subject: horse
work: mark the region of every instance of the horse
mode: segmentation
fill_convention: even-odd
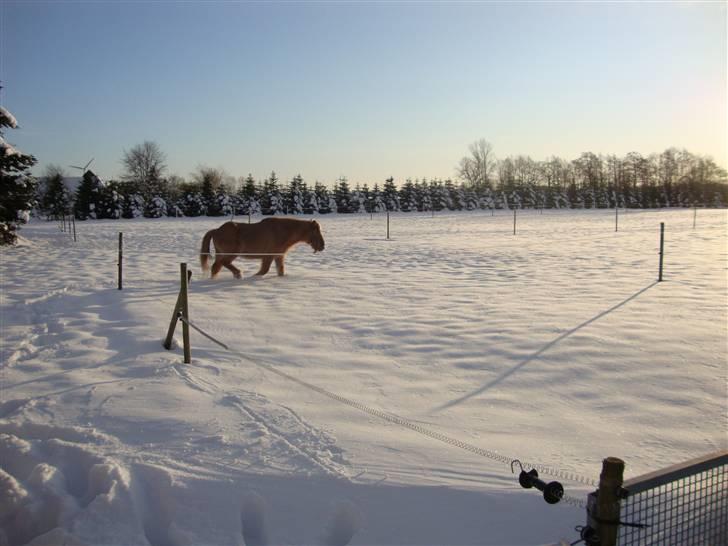
[[[267,218],[254,224],[238,223],[229,221],[217,228],[209,231],[203,236],[200,252],[200,262],[203,273],[209,269],[208,260],[210,252],[210,240],[215,244],[215,259],[211,271],[211,278],[215,278],[223,266],[230,270],[235,278],[241,278],[241,271],[231,263],[238,257],[249,259],[261,259],[261,265],[256,275],[263,276],[269,271],[271,264],[275,261],[278,276],[284,276],[284,256],[290,248],[299,243],[305,243],[312,247],[315,253],[324,250],[325,244],[319,223],[314,220],[310,221],[286,218]]]

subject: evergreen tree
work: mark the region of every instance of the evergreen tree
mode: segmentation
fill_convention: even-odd
[[[34,205],[36,183],[28,171],[36,162],[35,157],[21,152],[5,141],[4,132],[6,128],[14,129],[18,127],[17,122],[10,112],[0,105],[0,245],[13,244],[18,240],[15,232],[21,224],[27,222],[29,218],[29,211]]]
[[[432,207],[436,212],[450,208],[448,205],[449,200],[449,196],[447,191],[440,180],[432,180],[429,185],[429,192],[431,197]]]
[[[355,188],[351,193],[351,212],[360,213],[367,213],[368,196],[369,192],[365,185],[363,189],[358,183]]]
[[[53,217],[58,217],[67,214],[71,209],[71,199],[70,194],[64,182],[64,177],[62,169],[50,166],[45,181],[45,191],[40,199],[41,209],[46,215]]]
[[[378,185],[379,184],[375,184],[370,196],[370,212],[377,213],[386,211],[386,205],[384,201],[383,195]]]
[[[105,185],[101,194],[100,205],[100,212],[103,218],[114,219],[122,218],[124,198],[119,191],[119,186],[118,182],[112,181]]]
[[[268,179],[264,180],[263,191],[261,198],[261,204],[262,214],[270,215],[283,214],[284,212],[285,205],[278,183],[278,179],[275,172],[273,170]]]
[[[348,213],[352,212],[352,201],[350,188],[346,177],[340,177],[334,187],[334,198],[336,205],[336,212],[341,213]]]
[[[445,181],[444,186],[448,196],[448,206],[449,210],[461,210],[463,209],[461,192],[459,190],[452,181],[449,179]]]
[[[84,174],[81,182],[77,189],[74,207],[74,212],[76,219],[80,220],[95,219],[102,217],[101,213],[103,201],[103,186],[100,180],[91,170],[87,170]]]
[[[383,187],[382,195],[387,211],[400,211],[400,203],[397,188],[392,177],[387,178]]]
[[[162,197],[156,196],[151,198],[146,202],[143,215],[148,218],[159,218],[167,216],[168,204]]]
[[[293,177],[286,192],[285,199],[285,207],[287,212],[291,214],[302,214],[304,210],[304,194],[305,184],[301,175],[299,174]]]
[[[303,212],[306,214],[314,214],[319,212],[319,203],[317,194],[314,188],[304,187],[304,203]]]
[[[318,204],[318,212],[322,214],[330,213],[335,210],[331,206],[331,196],[329,190],[324,185],[317,181],[316,181],[314,189]]]
[[[178,205],[178,206],[185,216],[190,217],[196,217],[204,215],[206,212],[206,205],[202,194],[200,184],[186,184],[182,186],[182,197]]]
[[[407,179],[405,183],[399,192],[400,209],[404,212],[408,212],[417,211],[415,186],[411,179]]]
[[[253,214],[260,213],[260,205],[258,201],[258,191],[255,180],[251,174],[248,174],[237,193],[236,213],[241,214]]]
[[[431,196],[429,185],[426,179],[422,178],[424,179],[420,182],[416,182],[415,187],[416,195],[417,207],[419,211],[431,211],[433,207],[432,202],[432,194]]]

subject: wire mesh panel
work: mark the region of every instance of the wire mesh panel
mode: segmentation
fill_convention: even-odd
[[[655,545],[728,546],[728,452],[722,452],[631,480],[624,483],[626,497],[621,503],[620,527],[618,541],[620,546],[637,545]]]

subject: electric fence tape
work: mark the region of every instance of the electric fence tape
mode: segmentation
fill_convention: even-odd
[[[481,448],[428,429],[397,415],[382,411],[352,400],[300,379],[278,369],[272,365],[259,359],[255,359],[226,345],[208,334],[189,320],[179,315],[179,319],[204,336],[229,352],[270,372],[333,400],[393,424],[401,426],[428,437],[486,458],[508,465],[515,459],[490,450]],[[597,482],[575,474],[565,472],[542,465],[523,463],[525,465],[534,468],[540,473],[590,486],[597,487]],[[580,508],[585,508],[586,502],[564,494],[562,501]]]

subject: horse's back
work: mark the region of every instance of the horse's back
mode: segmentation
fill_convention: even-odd
[[[301,240],[309,222],[302,220],[286,218],[266,218],[258,222],[251,224],[228,221],[217,229],[213,238],[217,251],[223,252],[252,254],[257,253],[265,254],[276,253],[285,253],[292,244]],[[260,256],[247,256],[251,258],[257,258]]]

